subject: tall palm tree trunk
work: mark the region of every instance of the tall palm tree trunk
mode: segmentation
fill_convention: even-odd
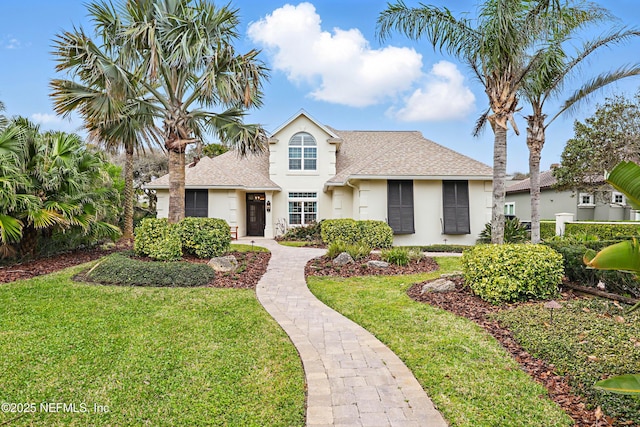
[[[531,243],[538,243],[541,241],[540,230],[540,213],[539,209],[540,203],[540,168],[541,152],[545,139],[545,133],[544,122],[546,115],[533,115],[527,117],[528,126],[527,129],[527,145],[529,149],[530,196],[531,210]]]
[[[184,218],[185,212],[185,155],[184,150],[173,150],[169,149],[169,178],[170,182],[169,187],[169,210],[168,217],[169,223],[178,223]]]
[[[125,164],[124,173],[125,177],[124,198],[124,219],[123,234],[122,239],[129,240],[133,238],[134,194],[134,187],[133,189],[134,181],[134,148],[132,144],[127,144],[125,148]]]
[[[494,135],[493,182],[493,199],[492,210],[491,233],[491,242],[494,244],[500,244],[504,243],[504,230],[505,218],[504,214],[505,196],[505,184],[507,153],[507,131],[506,126],[493,125]]]

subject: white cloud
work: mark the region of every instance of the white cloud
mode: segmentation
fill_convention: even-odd
[[[5,47],[8,49],[17,49],[21,47],[21,43],[18,39],[14,38],[11,38],[6,42]]]
[[[50,113],[34,113],[29,118],[37,124],[41,125],[43,130],[47,130],[62,131],[72,133],[83,133],[81,121],[74,113],[70,118],[66,118]]]
[[[343,30],[335,27],[332,32],[322,30],[320,17],[311,3],[302,3],[297,6],[285,5],[259,21],[251,24],[248,31],[249,37],[255,42],[263,45],[272,56],[274,69],[285,72],[288,78],[297,83],[306,83],[317,87],[311,93],[312,98],[334,103],[359,107],[373,105],[395,97],[411,88],[413,83],[421,76],[422,56],[412,48],[387,47],[380,49],[372,49],[367,41],[358,29]]]
[[[446,61],[440,61],[433,66],[422,87],[417,89],[405,101],[405,106],[398,110],[389,110],[390,114],[403,121],[441,121],[462,118],[474,110],[475,96],[464,84],[464,77],[453,63]]]

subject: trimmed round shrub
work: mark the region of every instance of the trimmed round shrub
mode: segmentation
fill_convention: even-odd
[[[358,241],[372,248],[388,248],[392,246],[393,242],[393,230],[388,224],[383,221],[373,220],[361,220],[356,222],[359,228],[359,232]]]
[[[206,218],[186,217],[179,224],[180,233],[182,242],[182,248],[185,253],[193,254],[199,258],[208,258],[220,256],[229,251],[231,239],[230,227],[225,220],[217,218]]]
[[[132,286],[165,287],[184,287],[203,286],[214,280],[215,272],[212,268],[205,264],[194,264],[186,262],[151,262],[132,259],[121,254],[112,254],[102,259],[88,274],[88,279],[102,284]]]
[[[333,243],[351,244],[356,242],[360,230],[355,220],[348,218],[343,219],[327,219],[321,222],[321,235],[323,242],[329,245]]]
[[[142,256],[148,256],[155,259],[166,261],[171,261],[180,259],[182,255],[182,246],[180,234],[176,225],[169,224],[167,218],[146,218],[141,221],[139,226],[135,230],[134,250],[137,255]]]
[[[349,218],[343,219],[329,219],[321,221],[321,234],[322,240],[325,244],[329,245],[333,243],[354,244],[361,244],[371,248],[387,248],[392,246],[393,240],[393,231],[390,226],[383,221],[373,220],[362,220],[356,221]]]
[[[558,288],[563,275],[563,257],[556,251],[545,245],[521,244],[505,244],[501,245],[479,245],[463,253],[462,262],[463,270],[466,283],[478,296],[487,301],[496,304],[535,299],[549,299],[558,295]]]

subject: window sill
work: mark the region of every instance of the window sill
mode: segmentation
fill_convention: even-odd
[[[579,203],[578,208],[594,208],[597,206],[594,204],[580,204]]]
[[[318,171],[317,170],[311,171],[294,171],[290,170],[287,172],[287,176],[318,176],[320,175]]]

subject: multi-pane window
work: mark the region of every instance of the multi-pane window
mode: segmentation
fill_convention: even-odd
[[[626,204],[625,203],[625,197],[622,193],[618,192],[613,192],[612,195],[612,203],[622,205]]]
[[[506,202],[505,205],[504,211],[505,215],[511,216],[515,216],[515,202]]]
[[[294,135],[289,142],[288,154],[289,156],[289,170],[317,170],[317,145],[313,136],[305,132],[301,132]]]
[[[317,221],[317,192],[289,192],[289,225],[306,225]]]
[[[593,206],[594,204],[594,195],[589,193],[580,193],[579,196],[579,205],[585,206],[585,205],[589,206]]]

